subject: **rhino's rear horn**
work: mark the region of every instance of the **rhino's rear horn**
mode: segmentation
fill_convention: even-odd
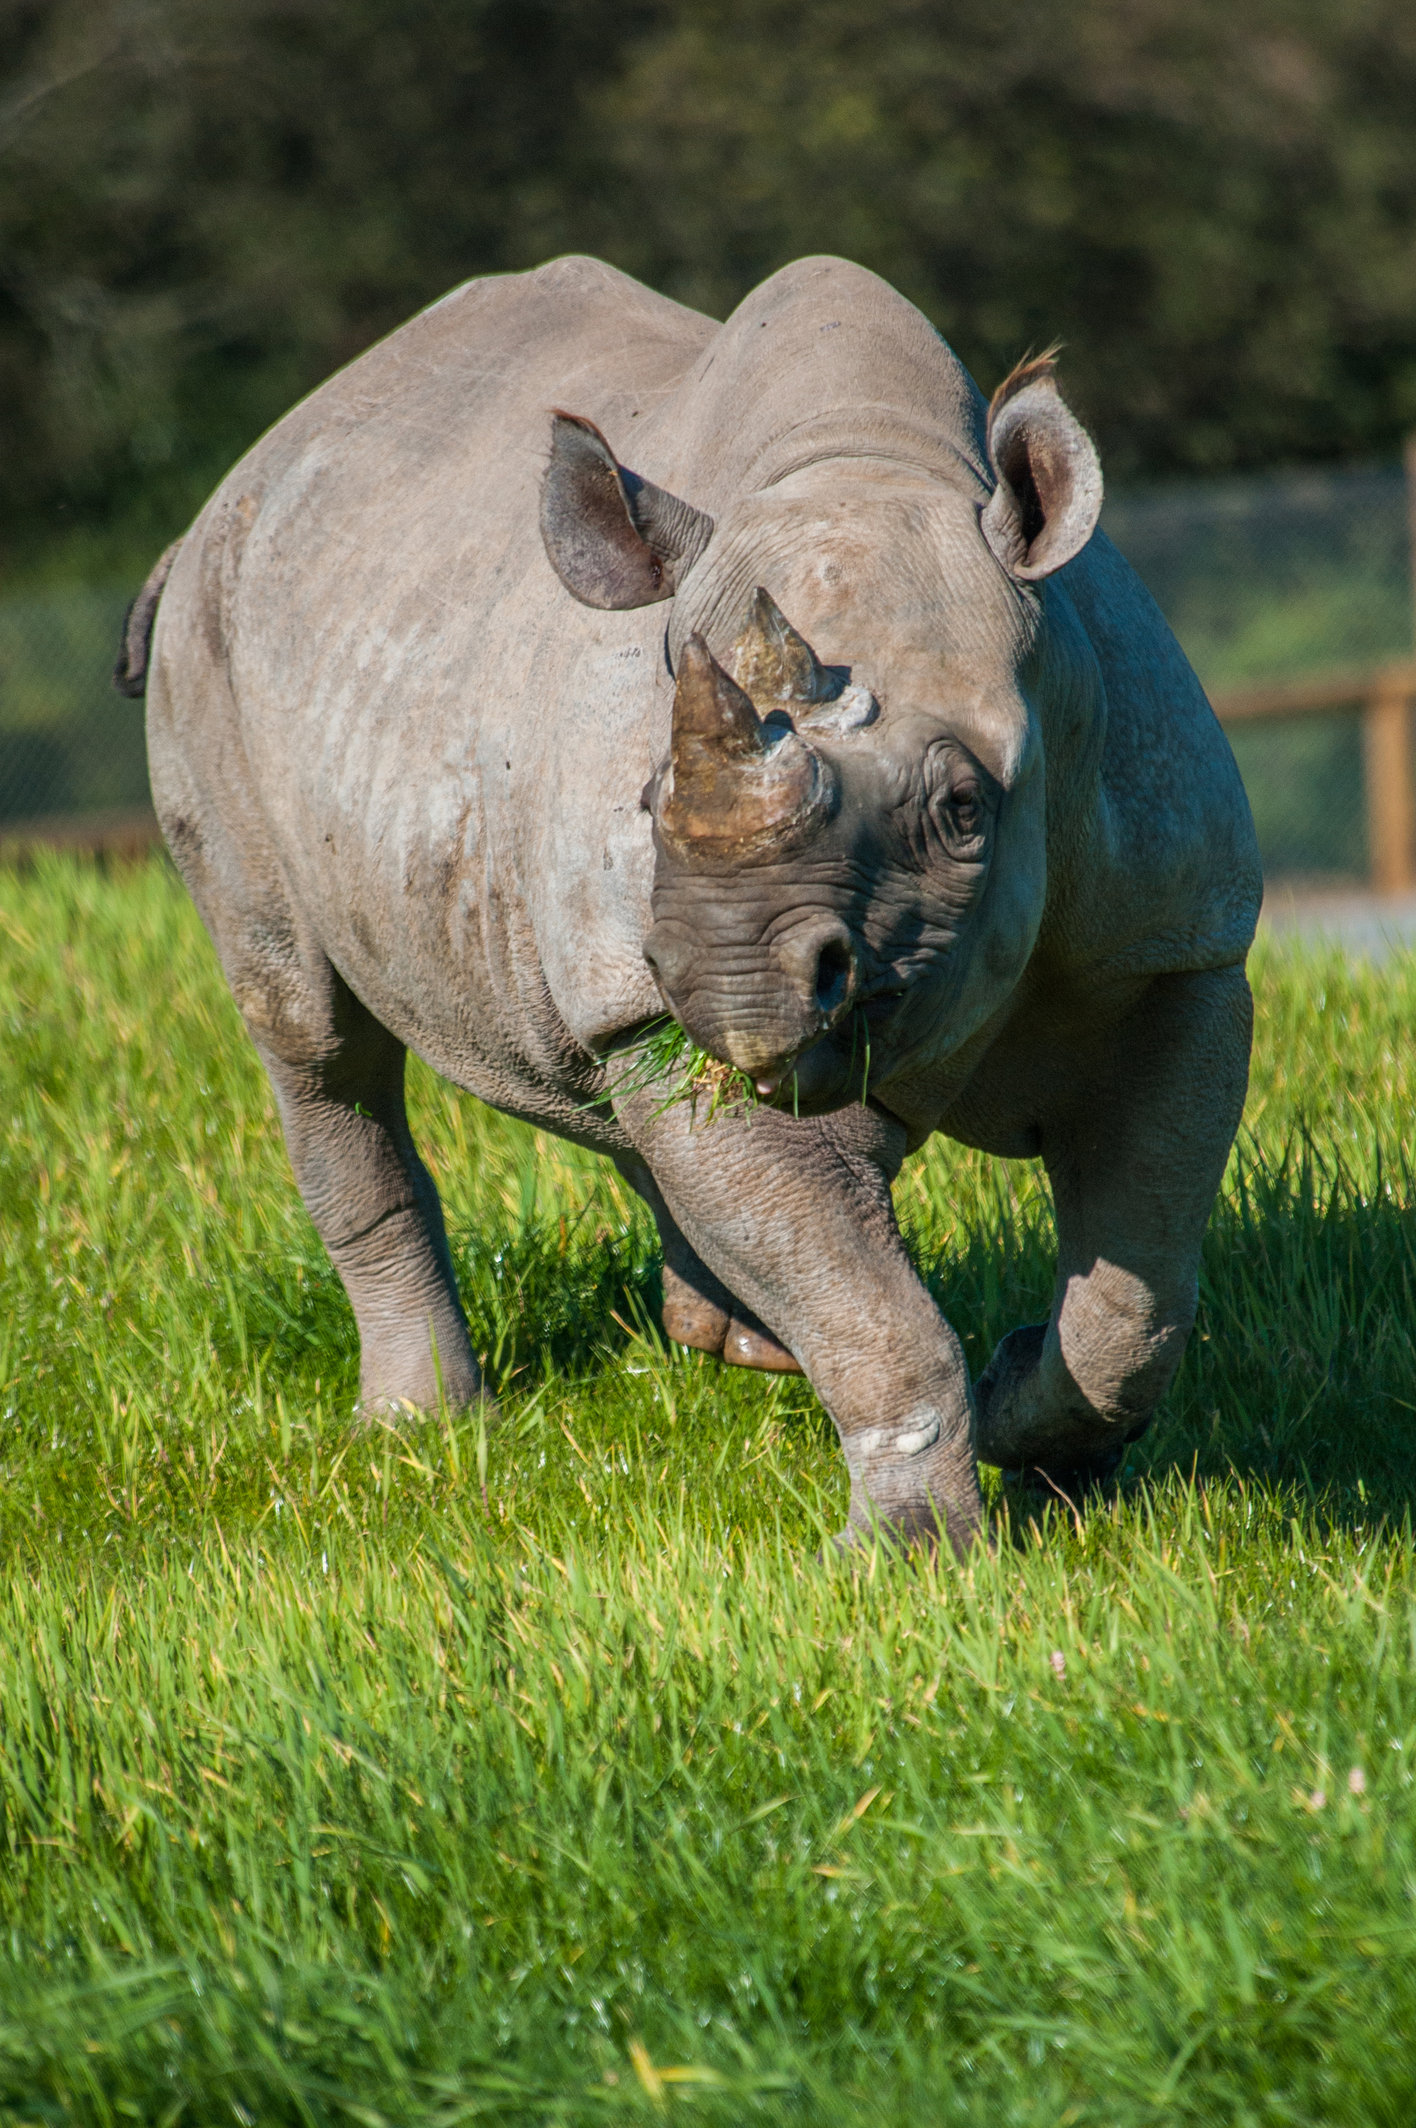
[[[821,664],[810,645],[787,620],[764,587],[756,587],[743,628],[728,657],[734,677],[758,705],[803,706],[829,700],[840,692],[840,678]]]
[[[541,489],[540,527],[547,556],[561,581],[579,602],[601,609],[624,610],[670,598],[707,546],[713,530],[713,518],[621,466],[602,432],[588,419],[557,410],[553,413],[551,450]]]

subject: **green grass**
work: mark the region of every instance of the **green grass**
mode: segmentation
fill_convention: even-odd
[[[813,1563],[846,1498],[841,1462],[810,1390],[662,1349],[651,1232],[606,1167],[482,1110],[415,1069],[415,1123],[444,1191],[474,1334],[503,1399],[499,1425],[431,1420],[396,1434],[351,1427],[357,1357],[350,1316],[291,1186],[265,1088],[192,912],[164,868],[111,876],[57,863],[0,881],[4,1099],[0,1495],[0,2122],[203,2123],[707,2122],[1080,2124],[1407,2123],[1416,2113],[1416,1567],[1408,1512],[1416,1479],[1416,1228],[1403,1152],[1415,1091],[1416,966],[1262,956],[1254,1098],[1207,1244],[1199,1334],[1118,1505],[1029,1525],[1000,1511],[998,1553],[966,1564]],[[1051,1215],[1038,1174],[939,1145],[907,1167],[897,1194],[921,1261],[979,1365],[1001,1331],[1045,1304]]]
[[[644,1090],[660,1096],[656,1115],[676,1105],[687,1104],[696,1121],[706,1126],[720,1113],[749,1111],[760,1102],[754,1082],[747,1074],[717,1058],[693,1041],[681,1024],[668,1014],[651,1021],[619,1054],[612,1078],[616,1100]]]

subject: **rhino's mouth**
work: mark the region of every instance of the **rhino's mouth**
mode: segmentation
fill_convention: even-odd
[[[858,1008],[873,1033],[883,1033],[894,1018],[906,994],[906,985],[897,981],[878,986],[861,1000]]]
[[[761,1101],[802,1114],[824,1113],[851,1100],[865,1100],[882,1063],[890,1029],[905,998],[905,986],[894,983],[880,986],[857,999],[850,1014],[809,1042],[796,1057],[783,1065],[754,1076],[754,1087]]]

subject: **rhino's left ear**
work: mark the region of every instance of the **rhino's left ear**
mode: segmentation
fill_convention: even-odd
[[[553,415],[551,450],[541,491],[540,527],[548,558],[566,588],[581,602],[600,609],[631,609],[671,597],[707,545],[713,530],[712,518],[622,467],[599,429],[589,420],[556,410]]]
[[[1095,529],[1104,491],[1100,463],[1090,437],[1062,400],[1055,381],[1053,353],[1020,364],[995,392],[989,409],[987,443],[998,485],[980,517],[983,533],[996,558],[1011,576],[1023,581],[1038,581],[1060,568],[1081,550]]]

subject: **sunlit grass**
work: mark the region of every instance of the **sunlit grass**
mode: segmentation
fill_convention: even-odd
[[[718,1058],[694,1041],[676,1019],[666,1014],[649,1023],[616,1057],[611,1067],[612,1084],[617,1100],[643,1091],[657,1100],[655,1115],[680,1104],[689,1106],[696,1122],[706,1126],[721,1112],[748,1112],[759,1103],[755,1082],[744,1072]]]
[[[442,1186],[474,1338],[501,1397],[499,1423],[431,1418],[394,1433],[351,1426],[358,1360],[351,1317],[292,1187],[266,1089],[193,914],[163,868],[112,876],[58,863],[0,884],[4,1088],[0,1700],[0,2120],[199,2123],[661,2120],[1041,2124],[1405,2122],[1416,2109],[1416,1809],[1416,1579],[1411,1538],[1416,1270],[1407,1157],[1416,966],[1353,971],[1336,957],[1261,956],[1255,1089],[1206,1248],[1200,1325],[1178,1383],[1113,1507],[1000,1528],[997,1553],[966,1565],[815,1564],[846,1503],[842,1462],[811,1391],[663,1347],[651,1225],[606,1164],[490,1114],[414,1067],[415,1129]],[[917,1256],[979,1367],[1003,1329],[1046,1310],[1052,1219],[1040,1172],[937,1144],[907,1166],[896,1195]]]

